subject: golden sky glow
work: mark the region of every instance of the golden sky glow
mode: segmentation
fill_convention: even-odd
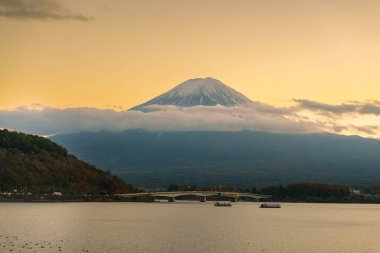
[[[78,107],[82,106],[103,108],[118,106],[126,109],[152,98],[190,78],[213,76],[254,100],[281,106],[294,98],[304,98],[329,103],[338,103],[349,100],[380,100],[380,0],[294,0],[290,1],[272,0],[193,0],[189,1],[167,0],[148,1],[144,0],[63,0],[61,4],[76,13],[92,17],[90,21],[73,20],[23,19],[0,17],[0,108],[5,109],[37,103],[55,107]]]

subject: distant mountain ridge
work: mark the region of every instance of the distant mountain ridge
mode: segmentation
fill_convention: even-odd
[[[248,105],[252,103],[252,101],[242,94],[224,84],[218,80],[210,77],[205,78],[199,78],[187,80],[165,93],[147,102],[132,108],[131,110],[138,110],[143,111],[147,109],[146,107],[152,105],[174,105],[180,107],[189,107],[202,105],[203,106],[214,106],[219,105],[227,107]]]

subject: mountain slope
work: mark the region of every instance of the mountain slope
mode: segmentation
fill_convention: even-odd
[[[182,183],[203,185],[212,184],[227,184],[245,186],[249,186],[261,184],[285,184],[295,182],[308,181],[328,183],[363,184],[380,182],[380,141],[352,136],[343,136],[328,134],[310,134],[306,135],[269,133],[248,131],[234,132],[153,132],[138,130],[131,130],[121,133],[102,132],[98,133],[83,133],[53,136],[53,140],[63,145],[82,159],[112,171],[118,175],[126,178],[133,183],[145,185],[168,185],[172,183]]]
[[[132,187],[127,185],[119,178],[96,168],[84,162],[80,161],[72,155],[68,154],[64,148],[47,139],[41,137],[12,132],[5,130],[0,130],[0,191],[13,191],[13,189],[17,189],[21,191],[49,193],[56,191],[60,191],[66,193],[98,193],[104,191],[112,193],[119,193],[132,191]]]
[[[217,105],[226,106],[226,107],[247,105],[253,102],[247,98],[247,97],[224,84],[218,80],[217,80],[210,77],[202,79],[204,78],[191,79],[182,83],[169,91],[145,103],[130,109],[133,110],[143,110],[150,105],[173,105],[181,107],[190,107],[199,105],[208,106],[213,106]]]

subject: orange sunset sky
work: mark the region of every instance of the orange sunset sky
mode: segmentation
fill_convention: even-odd
[[[0,89],[0,109],[7,109],[38,103],[53,107],[86,107],[109,108],[116,106],[127,109],[162,93],[189,78],[213,76],[254,100],[278,106],[286,105],[294,98],[303,98],[335,104],[353,100],[380,100],[380,0],[294,0],[290,1],[272,0],[197,0],[188,1],[168,0],[140,0],[136,1],[116,0],[61,0],[56,6],[50,7],[46,11],[61,13],[62,17],[36,16],[25,17],[7,13],[1,5],[8,0],[0,0]]]

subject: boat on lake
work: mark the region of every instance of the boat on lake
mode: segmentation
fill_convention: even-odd
[[[281,205],[278,203],[262,203],[260,206],[260,208],[281,208]]]
[[[213,205],[216,206],[227,207],[231,207],[232,205],[230,201],[218,201]]]

